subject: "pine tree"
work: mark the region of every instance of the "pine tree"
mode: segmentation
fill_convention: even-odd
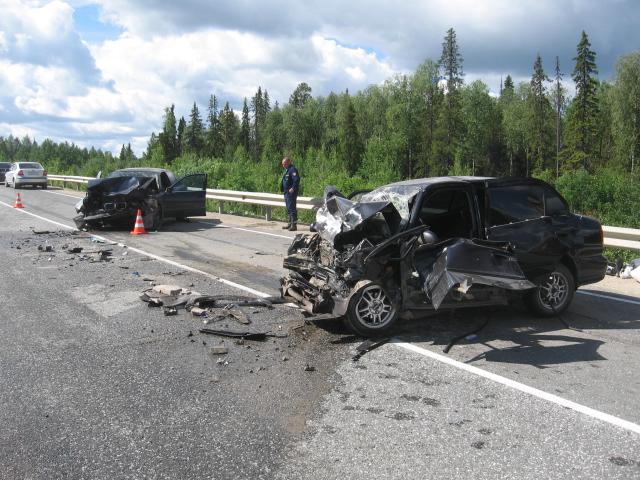
[[[197,155],[202,155],[203,145],[204,129],[203,125],[196,102],[194,102],[190,115],[190,119],[185,131],[185,136],[184,149],[186,152],[193,153]]]
[[[240,132],[240,136],[239,140],[241,145],[245,148],[246,152],[250,152],[250,129],[249,110],[246,97],[244,99],[242,114]]]
[[[436,139],[434,143],[433,168],[432,174],[445,174],[450,170],[462,138],[464,125],[462,119],[460,92],[463,82],[463,60],[457,43],[455,31],[451,27],[447,32],[442,46],[443,48],[439,66],[442,76],[446,81],[446,89],[443,106],[440,112],[435,134]]]
[[[209,99],[207,120],[206,141],[206,149],[208,154],[216,158],[222,157],[224,153],[223,141],[221,137],[221,132],[220,113],[218,110],[218,102],[216,96],[212,94]]]
[[[559,162],[561,146],[561,126],[562,114],[565,102],[565,90],[562,85],[562,79],[563,75],[560,70],[559,57],[556,55],[555,79],[554,77],[555,82],[553,94],[556,118],[556,179],[559,175]]]
[[[501,94],[501,98],[506,98],[511,97],[514,95],[515,91],[514,83],[513,82],[512,77],[508,74],[505,79]]]
[[[356,113],[351,98],[347,93],[344,100],[342,117],[339,127],[339,148],[340,156],[347,172],[351,175],[355,174],[360,166],[361,158],[363,151],[363,147],[356,123]]]
[[[598,73],[595,61],[596,55],[591,46],[586,33],[582,31],[580,42],[577,46],[577,55],[574,59],[576,63],[572,77],[575,83],[576,95],[572,103],[572,113],[568,127],[571,131],[573,143],[572,148],[582,159],[583,168],[587,168],[597,140],[595,136],[596,130],[596,119],[598,111],[597,91],[598,83],[594,76]]]
[[[186,126],[186,121],[182,115],[178,122],[177,135],[177,153],[179,157],[185,153],[185,146],[186,140],[185,136]]]
[[[530,83],[529,105],[531,128],[531,151],[534,156],[534,164],[537,169],[545,169],[545,164],[547,141],[549,132],[548,123],[551,106],[548,98],[545,83],[551,81],[544,71],[540,55],[538,54],[534,63],[532,77]],[[527,164],[526,175],[530,175],[530,166],[527,158]]]
[[[225,154],[231,154],[236,149],[239,133],[239,123],[234,111],[227,101],[220,115],[220,124],[222,145],[221,146]]]
[[[160,139],[159,139],[163,149],[164,159],[164,163],[171,164],[177,155],[177,142],[176,119],[174,109],[175,107],[172,103],[171,107],[167,107],[165,110],[165,116],[163,130],[160,134]]]

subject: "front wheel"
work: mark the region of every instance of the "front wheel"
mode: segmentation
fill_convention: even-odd
[[[560,263],[540,284],[539,286],[527,294],[527,303],[531,311],[538,316],[549,317],[562,313],[568,308],[572,301],[575,293],[575,280],[568,268]]]
[[[368,283],[362,287],[352,295],[344,320],[347,327],[354,332],[365,337],[377,336],[389,330],[397,318],[398,314],[397,309],[393,301],[381,286],[375,283]]]

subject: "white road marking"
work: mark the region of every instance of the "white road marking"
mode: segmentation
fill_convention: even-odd
[[[555,404],[575,411],[618,427],[640,434],[640,425],[557,396],[507,378],[455,360],[415,345],[408,343],[396,341],[394,345],[435,360],[453,367],[479,376]],[[159,256],[134,247],[127,246],[129,250],[160,261],[210,278],[230,286],[263,298],[269,296],[269,294],[247,287],[200,270]],[[33,216],[47,222],[72,230],[78,229],[46,218],[21,209],[15,209],[19,212]],[[97,238],[111,242],[108,238],[96,235],[92,235]],[[12,205],[0,201],[1,205],[13,209]],[[121,246],[126,246],[120,242],[114,242]],[[613,297],[606,297],[619,300]]]
[[[596,293],[577,290],[577,293],[584,295],[596,297],[600,298],[604,298],[609,300],[613,300],[621,302],[628,303],[636,305],[640,305],[640,301],[630,300],[602,294],[598,294]]]
[[[205,221],[198,221],[196,222],[205,224],[212,225],[216,227],[223,228],[238,230],[270,236],[281,238],[284,238],[292,241],[295,237],[277,234],[244,228],[218,224]]]
[[[471,373],[530,395],[583,414],[635,433],[640,434],[640,425],[628,421],[620,418],[591,408],[546,392],[485,370],[458,361],[446,356],[436,353],[413,344],[397,341],[392,344],[440,362],[461,370]]]
[[[256,290],[212,274],[162,257],[143,250],[120,243],[103,236],[92,234],[92,236],[107,242],[111,242],[123,247],[127,247],[129,250],[179,268],[208,277],[226,285],[233,287],[259,297],[265,298],[270,296],[269,294],[262,292]],[[14,209],[17,211],[70,230],[78,231],[75,227],[70,226],[21,209]],[[0,201],[1,204],[13,210],[13,206],[4,202]]]

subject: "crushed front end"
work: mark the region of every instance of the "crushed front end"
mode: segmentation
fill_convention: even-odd
[[[76,211],[80,214],[73,219],[79,229],[88,229],[100,227],[107,225],[117,225],[132,222],[138,209],[142,210],[144,223],[148,227],[154,224],[159,208],[157,194],[159,190],[155,178],[143,177],[115,177],[109,178],[90,180],[87,187],[87,194],[76,206]]]

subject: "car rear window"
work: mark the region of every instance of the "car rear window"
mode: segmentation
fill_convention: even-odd
[[[43,169],[42,165],[38,163],[32,162],[20,162],[19,164],[19,168],[30,169]]]
[[[0,169],[8,170],[10,168],[11,164],[9,163],[0,162]]]
[[[488,222],[490,226],[502,225],[541,217],[545,215],[545,211],[543,197],[543,191],[541,187],[536,185],[512,185],[514,186],[496,187],[488,189],[489,205],[489,217]]]

